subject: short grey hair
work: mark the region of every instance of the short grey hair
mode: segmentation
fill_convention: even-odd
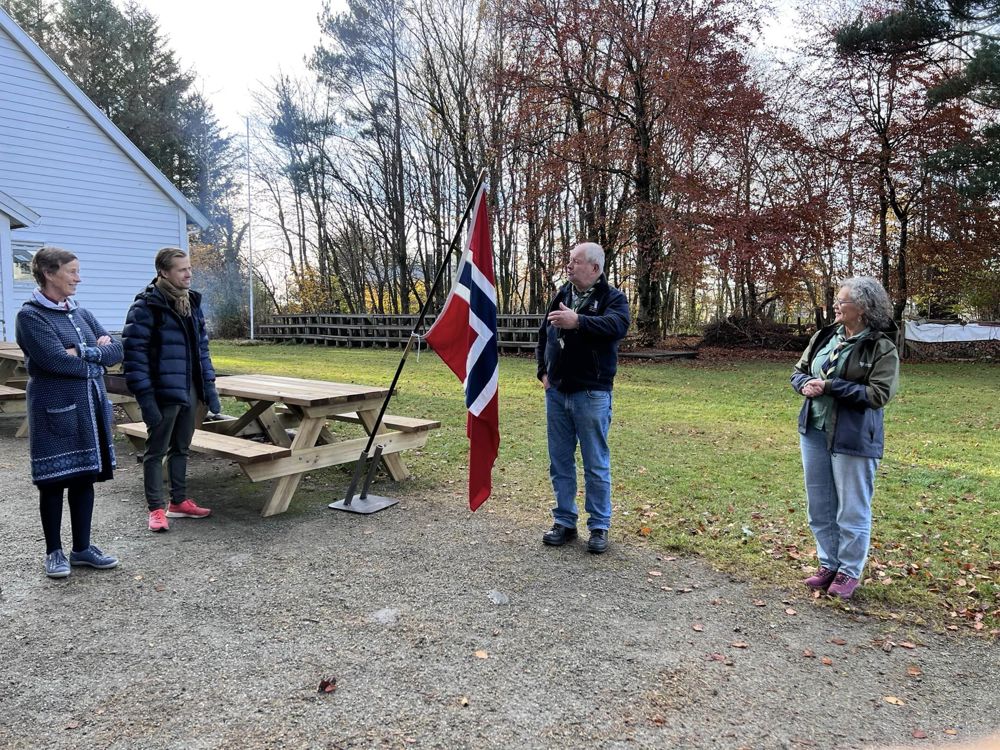
[[[841,286],[848,291],[852,302],[860,308],[862,319],[868,327],[878,330],[883,330],[889,327],[893,320],[893,309],[890,297],[884,287],[873,277],[854,277],[843,281]]]
[[[47,282],[47,275],[58,273],[59,269],[64,265],[78,259],[75,254],[65,249],[54,246],[44,246],[37,251],[32,258],[31,265],[31,272],[40,289],[44,288]]]
[[[592,242],[584,242],[576,245],[573,249],[583,249],[586,260],[590,263],[598,264],[601,270],[604,271],[605,257],[605,252],[603,248],[600,244]]]

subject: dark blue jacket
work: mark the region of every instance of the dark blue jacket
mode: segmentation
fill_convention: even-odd
[[[106,475],[114,465],[112,407],[107,397],[104,381],[105,366],[117,364],[122,358],[122,345],[117,341],[97,347],[97,339],[108,334],[92,314],[79,306],[70,311],[47,308],[30,299],[23,306],[16,318],[16,340],[25,355],[25,364],[29,377],[26,392],[29,425],[32,481],[37,484],[91,475]],[[110,457],[111,467],[102,465],[102,453]],[[69,355],[66,350],[76,346],[78,356]],[[106,451],[102,452],[100,442],[103,435]]]
[[[627,333],[630,321],[629,305],[624,294],[609,285],[603,274],[595,285],[592,295],[582,309],[578,310],[579,328],[572,330],[559,329],[548,323],[547,316],[540,327],[536,352],[538,380],[547,375],[550,386],[567,393],[589,390],[611,391],[617,368],[618,343]],[[569,307],[571,284],[567,283],[559,291],[548,308],[548,312],[558,309],[561,302]]]
[[[833,453],[876,458],[882,458],[884,450],[883,408],[895,394],[898,388],[899,359],[897,350],[890,335],[885,332],[873,330],[850,349],[840,375],[824,381],[824,394],[833,397],[833,408],[830,415],[831,425],[827,430],[827,447]],[[806,383],[813,379],[812,370],[813,360],[837,331],[839,323],[820,329],[812,338],[796,365],[791,378],[792,387],[799,394]],[[799,432],[805,434],[809,418],[809,399],[805,399],[800,411],[798,423]]]
[[[144,420],[151,428],[160,422],[160,406],[171,404],[188,404],[192,387],[211,412],[218,413],[221,409],[215,385],[215,371],[210,357],[207,330],[199,292],[189,291],[192,315],[184,319],[176,313],[163,294],[153,283],[137,295],[128,313],[122,336],[124,348],[124,369],[127,386],[140,405]]]

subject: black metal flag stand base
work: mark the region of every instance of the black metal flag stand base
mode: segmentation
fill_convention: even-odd
[[[362,496],[358,494],[349,502],[345,499],[328,504],[328,508],[360,514],[371,514],[392,506],[398,503],[398,499],[374,495]]]
[[[392,506],[398,503],[397,499],[376,495],[368,495],[368,489],[380,460],[383,450],[383,445],[377,445],[367,472],[360,494],[354,494],[364,466],[367,462],[367,451],[363,451],[356,464],[351,483],[344,499],[328,504],[328,508],[366,515],[371,514]]]

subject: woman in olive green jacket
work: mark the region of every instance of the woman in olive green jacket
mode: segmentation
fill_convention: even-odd
[[[899,357],[893,338],[892,307],[887,292],[874,278],[855,277],[843,283],[834,306],[836,316],[834,324],[816,332],[797,364],[790,380],[795,391],[806,397],[799,415],[800,445],[804,470],[809,524],[816,541],[820,569],[805,581],[806,585],[845,599],[851,597],[860,579],[869,551],[875,473],[884,448],[883,408],[895,394],[898,386]]]

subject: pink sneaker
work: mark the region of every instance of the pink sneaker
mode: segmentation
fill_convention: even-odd
[[[828,587],[827,593],[838,597],[845,600],[850,599],[859,583],[858,579],[850,577],[842,573],[838,573],[835,578],[833,583]]]
[[[201,507],[196,504],[192,499],[188,498],[177,504],[170,502],[167,509],[166,516],[169,518],[204,518],[210,516],[212,512],[211,509]]]
[[[836,571],[821,566],[814,574],[803,581],[805,585],[813,589],[826,590],[833,581],[836,575]]]
[[[149,512],[149,517],[148,526],[150,531],[157,532],[165,532],[169,530],[169,526],[164,509],[160,508]]]

